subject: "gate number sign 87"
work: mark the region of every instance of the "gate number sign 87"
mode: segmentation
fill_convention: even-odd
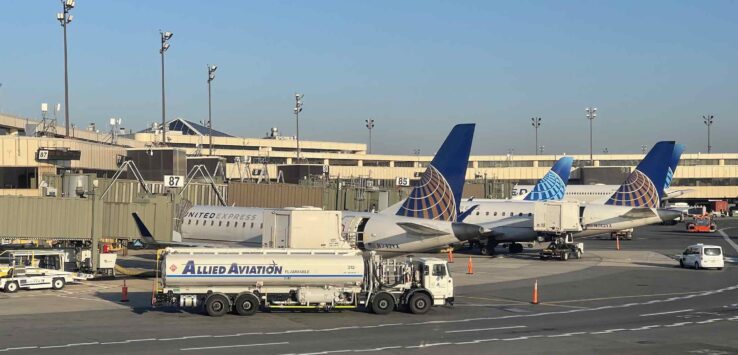
[[[164,185],[167,187],[183,187],[183,177],[178,175],[165,175],[164,178]]]

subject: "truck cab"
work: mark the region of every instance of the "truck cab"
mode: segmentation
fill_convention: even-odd
[[[416,270],[423,270],[423,274],[421,278],[422,286],[429,291],[433,298],[433,306],[443,305],[447,303],[451,304],[454,300],[454,286],[452,277],[447,266],[447,262],[438,258],[427,257],[417,259]]]

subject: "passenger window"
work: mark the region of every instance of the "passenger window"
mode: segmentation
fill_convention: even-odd
[[[209,225],[214,226],[214,220],[211,220],[211,224]]]
[[[196,220],[195,226],[196,224],[196,226],[199,225],[199,220]]]
[[[487,211],[486,214],[486,216],[489,216],[489,211]]]
[[[498,215],[498,212],[495,211],[493,215],[496,216]]]
[[[230,225],[230,221],[227,221],[226,226],[227,227],[231,226]]]
[[[190,225],[192,220],[190,219],[189,219],[187,224]]]
[[[446,270],[445,265],[441,264],[434,264],[433,267],[433,272],[432,276],[441,276],[441,277],[446,275]]]
[[[476,215],[479,216],[480,214],[479,210],[478,212],[477,210]]]
[[[524,214],[521,212],[520,211],[519,216],[522,216]]]
[[[251,222],[251,227],[253,230],[254,226],[254,222]]]
[[[529,212],[528,215],[530,217],[532,217],[532,213]]]
[[[219,227],[222,226],[222,221],[219,221]]]
[[[246,222],[243,222],[242,224],[242,228],[245,228],[246,226]]]
[[[501,216],[505,216],[506,214],[506,212],[502,212]]]

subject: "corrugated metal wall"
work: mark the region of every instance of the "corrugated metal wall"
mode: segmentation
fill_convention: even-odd
[[[19,237],[38,238],[63,238],[86,239],[90,238],[92,204],[92,200],[73,198],[53,198],[6,196],[0,196],[0,236],[7,238]]]
[[[133,202],[143,191],[139,183],[134,180],[117,180],[105,197],[105,202]],[[186,199],[196,205],[218,205],[219,203],[216,194],[208,183],[191,182],[187,187],[181,197]],[[163,182],[147,182],[148,186],[153,194],[163,194],[167,192],[168,188],[164,187]],[[112,179],[105,179],[99,178],[97,192],[102,193],[112,181]],[[224,199],[227,201],[228,193],[228,187],[224,184],[218,184],[217,187]]]
[[[86,240],[91,239],[93,199],[76,198],[55,198],[8,196],[0,196],[0,238],[11,239],[63,239]],[[158,240],[166,241],[171,240],[173,215],[173,205],[169,196],[156,196],[151,198],[130,203],[95,201],[95,232],[102,238],[111,238],[120,239],[139,238],[140,234],[132,217],[132,212],[137,212],[149,229]]]
[[[324,207],[324,189],[321,187],[315,187],[286,184],[260,184],[235,182],[231,182],[228,186],[228,205],[233,205],[247,207],[253,207],[276,208],[294,206],[309,206]]]

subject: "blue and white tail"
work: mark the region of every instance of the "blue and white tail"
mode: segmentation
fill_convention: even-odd
[[[473,137],[475,124],[458,124],[451,131],[417,184],[395,215],[410,217],[449,221],[455,221],[459,215],[460,200],[464,184]]]
[[[667,176],[664,187],[665,190],[669,188],[681,157],[681,155],[685,149],[685,146],[681,144],[675,144],[673,152],[668,170]]]
[[[667,178],[669,174],[670,167],[675,150],[675,141],[663,141],[657,143],[629,176],[616,192],[611,196],[605,204],[609,205],[658,208],[661,199],[664,195],[664,189],[667,184]]]
[[[535,201],[562,200],[565,194],[570,174],[573,161],[573,158],[569,157],[561,157],[546,174],[542,179],[540,179],[530,192],[524,197],[524,200]]]

